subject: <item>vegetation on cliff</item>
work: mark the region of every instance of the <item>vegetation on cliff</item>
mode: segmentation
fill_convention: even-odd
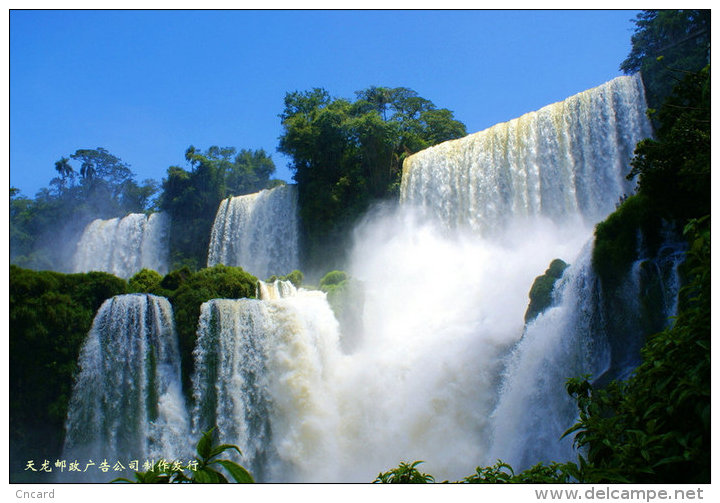
[[[284,109],[280,116],[283,128],[278,150],[292,158],[293,177],[298,185],[304,267],[311,271],[327,270],[341,265],[350,232],[357,220],[368,208],[371,202],[397,196],[401,177],[402,162],[408,155],[443,141],[461,137],[466,134],[465,125],[454,119],[451,111],[437,108],[432,102],[417,95],[415,91],[405,88],[373,87],[356,92],[356,101],[331,97],[326,90],[318,88],[309,91],[288,93],[285,97]]]
[[[126,282],[107,273],[67,274],[45,271],[33,271],[10,265],[9,322],[11,329],[9,333],[9,390],[11,453],[11,470],[21,471],[27,459],[59,459],[63,441],[63,429],[75,374],[79,352],[98,309],[107,298],[128,292]]]

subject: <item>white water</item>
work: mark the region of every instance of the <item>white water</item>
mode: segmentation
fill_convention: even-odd
[[[557,305],[540,314],[528,326],[524,336],[508,359],[499,393],[499,401],[491,417],[490,453],[485,458],[488,463],[501,458],[519,471],[542,461],[574,461],[576,457],[571,435],[561,440],[561,436],[577,419],[577,405],[564,389],[568,377],[580,377],[587,374],[597,377],[609,367],[610,350],[605,331],[605,324],[599,306],[597,280],[590,265],[592,246],[590,241],[572,266],[565,273],[556,289]]]
[[[123,474],[112,470],[104,474],[97,467],[105,459],[113,466],[118,460],[127,468],[132,460],[138,460],[142,464],[146,459],[189,460],[189,422],[181,390],[179,349],[173,321],[172,309],[166,298],[146,294],[119,295],[105,301],[99,309],[87,338],[81,349],[78,363],[80,370],[75,383],[69,407],[63,456],[66,460],[79,460],[84,468],[89,459],[96,463],[90,480],[83,475],[81,480],[106,482]],[[61,481],[70,482],[68,478],[64,474]]]
[[[624,178],[635,141],[649,133],[638,78],[622,78],[506,124],[416,154],[406,161],[401,208],[372,213],[358,229],[347,270],[364,288],[363,327],[351,351],[343,351],[342,334],[323,293],[296,289],[285,283],[259,284],[258,299],[216,299],[203,304],[199,323],[193,382],[193,438],[216,422],[221,441],[238,444],[245,455],[241,460],[260,481],[367,482],[402,461],[426,460],[421,467],[439,480],[458,480],[498,457],[522,465],[550,459],[560,461],[573,456],[570,447],[555,440],[573,421],[574,409],[564,390],[564,378],[607,368],[609,358],[601,327],[597,336],[587,338],[583,329],[595,325],[597,311],[587,259],[593,224],[612,210],[619,197],[630,190]],[[275,238],[274,215],[251,223],[263,192],[223,202],[218,212],[210,253],[214,257],[235,246],[255,246],[256,256],[290,247]],[[573,264],[563,277],[557,306],[540,315],[526,331],[523,322],[530,285],[555,257]],[[248,262],[234,262],[263,277],[290,270],[254,271]]]
[[[372,213],[358,229],[348,270],[364,287],[363,331],[351,352],[343,353],[337,323],[318,292],[261,293],[266,300],[211,301],[203,307],[195,393],[200,404],[193,417],[210,419],[206,408],[212,403],[222,430],[246,452],[246,462],[269,481],[367,481],[402,461],[426,460],[423,469],[441,479],[457,480],[499,457],[524,465],[528,462],[572,457],[572,448],[557,439],[573,422],[574,407],[564,389],[565,378],[606,369],[608,352],[601,336],[587,339],[582,331],[597,320],[588,314],[594,311],[588,258],[592,224],[614,209],[615,202],[633,187],[624,179],[635,142],[649,134],[639,78],[626,77],[464,139],[445,143],[412,156],[405,162],[401,208]],[[555,257],[577,264],[566,274],[560,307],[540,315],[521,342],[530,285]],[[210,381],[201,381],[214,352],[226,356]]]
[[[640,75],[629,77],[619,77],[607,83],[518,118],[457,140],[445,142],[409,157],[404,165],[401,196],[402,201],[423,207],[449,227],[468,227],[473,231],[488,234],[517,217],[542,215],[558,223],[580,216],[587,224],[594,225],[612,211],[619,197],[632,192],[633,185],[625,179],[635,144],[641,139],[651,136],[651,126],[645,114],[646,105]]]
[[[363,336],[349,355],[342,350],[338,325],[321,291],[295,290],[289,283],[259,284],[260,299],[213,300],[203,305],[198,331],[193,420],[196,433],[217,421],[220,439],[239,445],[245,456],[242,460],[261,481],[366,482],[403,460],[426,459],[425,468],[441,478],[459,478],[470,474],[488,447],[488,421],[495,403],[503,353],[521,335],[528,286],[551,259],[577,248],[590,232],[587,228],[560,229],[547,220],[496,241],[465,235],[448,236],[442,229],[421,220],[409,209],[393,215],[377,216],[360,229],[350,271],[367,286]],[[401,251],[415,250],[411,257]]]
[[[298,290],[275,284],[274,293],[285,292],[287,297],[273,296],[272,300],[238,299],[215,299],[202,305],[195,353],[196,371],[193,381],[194,400],[193,423],[196,434],[216,422],[219,436],[223,441],[238,444],[244,455],[242,460],[259,481],[330,480],[334,471],[333,462],[341,455],[337,445],[339,418],[330,379],[339,354],[337,323],[322,292]]]
[[[280,275],[286,274],[299,267],[298,245],[297,195],[295,185],[285,185],[251,194],[229,198],[221,202],[213,225],[208,254],[208,268],[218,264],[243,267],[247,271],[263,279],[275,274]]]
[[[167,274],[168,238],[169,218],[163,213],[154,213],[148,216],[135,213],[124,217],[106,220],[96,219],[87,226],[78,244],[74,259],[74,272],[104,271],[126,279],[144,268],[152,269],[162,274]]]

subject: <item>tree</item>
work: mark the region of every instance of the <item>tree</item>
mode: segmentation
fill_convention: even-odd
[[[710,144],[711,140],[710,119],[710,68],[708,66],[697,73],[687,73],[660,108],[656,115],[659,122],[655,139],[645,139],[638,144],[631,164],[632,168],[628,179],[638,177],[639,192],[649,197],[654,206],[663,218],[677,219],[698,218],[710,213]]]
[[[283,128],[278,150],[292,158],[293,177],[298,184],[304,260],[311,269],[339,267],[349,230],[360,216],[375,201],[396,197],[399,190],[403,161],[408,155],[440,142],[465,136],[465,126],[453,118],[452,112],[446,109],[437,109],[432,102],[418,96],[416,92],[407,88],[372,87],[356,92],[356,100],[352,102],[342,98],[333,99],[325,89],[317,88],[304,92],[286,93],[285,107],[280,116]]]
[[[92,149],[79,149],[68,157],[63,156],[53,165],[58,176],[51,179],[49,188],[41,189],[33,199],[15,197],[11,199],[11,262],[25,267],[63,271],[70,270],[76,243],[86,225],[94,219],[120,217],[129,213],[149,211],[155,208],[154,197],[158,190],[158,184],[152,180],[145,180],[138,186],[130,167],[119,158],[103,148]],[[71,162],[80,163],[79,177]]]
[[[69,159],[62,156],[60,160],[56,161],[55,166],[56,171],[64,178],[74,175],[74,171],[72,167],[71,167],[69,163]]]
[[[227,197],[253,193],[268,187],[272,184],[270,177],[275,170],[274,162],[262,149],[253,151],[243,149],[238,153],[234,147],[211,146],[203,153],[192,145],[185,151],[185,157],[191,167],[191,172],[175,165],[168,168],[167,176],[163,181],[159,207],[171,216],[170,250],[173,267],[187,265],[194,269],[204,267],[207,261],[207,253],[212,225],[220,202]]]
[[[644,10],[632,21],[636,24],[635,32],[631,38],[632,46],[630,54],[620,65],[620,69],[627,74],[641,72],[646,87],[648,104],[653,109],[658,107],[670,93],[677,80],[678,72],[697,72],[709,63],[710,39],[710,10]]]

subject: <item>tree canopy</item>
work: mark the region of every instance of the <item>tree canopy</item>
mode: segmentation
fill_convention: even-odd
[[[641,72],[645,83],[648,105],[652,108],[657,108],[670,93],[677,81],[678,71],[697,72],[709,63],[710,43],[710,10],[700,10],[682,9],[680,10],[645,10],[638,14],[635,20],[635,31],[631,39],[632,47],[630,54],[620,65],[620,69],[627,74]]]
[[[171,219],[170,246],[171,261],[175,267],[187,265],[194,269],[205,267],[211,229],[219,204],[224,198],[256,192],[283,182],[269,179],[276,169],[271,158],[262,149],[253,151],[243,149],[238,152],[234,147],[211,146],[204,153],[191,146],[184,153],[190,167],[190,171],[174,165],[167,169],[167,177],[163,180],[160,208],[168,213]]]
[[[348,231],[372,202],[397,195],[400,184],[403,160],[409,155],[437,143],[466,135],[465,125],[455,119],[451,110],[437,108],[433,103],[407,88],[371,87],[356,93],[355,101],[331,97],[326,89],[316,88],[309,91],[286,93],[281,120],[283,128],[278,150],[292,158],[291,169],[298,188],[306,265],[311,268],[331,268],[339,265]]]

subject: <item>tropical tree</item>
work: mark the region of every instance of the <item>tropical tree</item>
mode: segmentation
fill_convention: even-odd
[[[171,216],[170,244],[171,260],[175,268],[186,264],[193,269],[204,267],[207,261],[207,253],[212,225],[220,202],[227,197],[253,193],[277,183],[269,178],[275,170],[274,162],[262,149],[253,151],[243,149],[238,153],[234,147],[211,146],[204,153],[191,144],[185,152],[185,157],[190,167],[190,171],[178,166],[168,167],[167,176],[162,183],[162,194],[159,204],[160,208]]]
[[[433,103],[407,88],[372,87],[356,92],[355,102],[340,98],[332,98],[326,90],[317,88],[304,92],[286,93],[283,111],[280,115],[283,128],[278,150],[292,158],[293,178],[298,184],[305,264],[312,269],[340,267],[349,229],[372,202],[398,196],[403,160],[409,155],[437,143],[466,135],[465,125],[454,119],[452,112],[446,109],[437,109]]]
[[[697,72],[709,63],[710,49],[710,10],[680,9],[682,10],[643,10],[633,21],[635,25],[635,31],[631,39],[632,47],[630,54],[620,65],[620,69],[627,74],[641,72],[646,86],[648,105],[655,110],[671,92],[678,79],[679,72]]]

